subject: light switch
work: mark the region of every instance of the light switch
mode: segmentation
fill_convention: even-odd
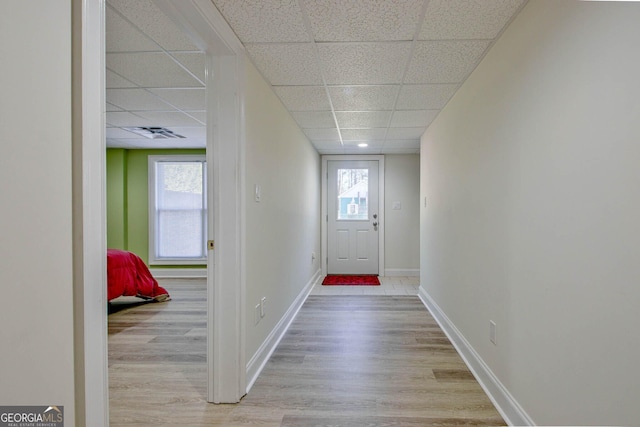
[[[255,202],[260,202],[261,198],[261,186],[257,184],[255,184],[254,189],[254,196]]]

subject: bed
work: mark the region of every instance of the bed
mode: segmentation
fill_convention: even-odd
[[[155,279],[142,259],[134,253],[127,251],[115,249],[107,249],[107,268],[108,300],[109,302],[119,297],[126,296],[135,297],[160,302],[169,300],[170,297],[166,289],[162,288]]]

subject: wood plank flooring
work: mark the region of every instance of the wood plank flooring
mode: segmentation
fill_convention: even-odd
[[[474,425],[506,425],[443,333],[416,296],[336,296],[310,295],[249,394],[237,405],[213,405],[206,402],[205,338],[206,334],[205,284],[201,281],[162,282],[174,298],[171,302],[147,304],[120,311],[109,316],[109,357],[110,417],[112,426],[146,426],[175,425],[199,426],[330,427],[383,426],[396,427]]]

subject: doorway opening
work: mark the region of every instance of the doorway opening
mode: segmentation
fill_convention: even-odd
[[[242,316],[244,288],[242,269],[241,189],[236,167],[242,167],[243,143],[241,136],[242,69],[241,45],[233,33],[226,30],[215,7],[206,0],[191,1],[153,0],[152,4],[157,6],[195,42],[204,59],[203,77],[206,85],[205,108],[201,116],[207,123],[225,123],[225,127],[207,126],[206,131],[206,154],[209,167],[207,172],[208,198],[212,207],[208,212],[209,238],[216,241],[215,250],[210,251],[207,266],[207,400],[216,403],[235,403],[245,394],[244,327]],[[78,180],[77,222],[74,226],[83,241],[77,245],[74,258],[78,264],[78,294],[76,322],[77,384],[78,422],[89,419],[94,426],[108,426],[107,328],[106,323],[106,262],[105,143],[104,123],[105,87],[105,2],[77,5],[74,15],[82,23],[73,38],[78,40],[78,69],[82,70],[78,87],[82,97],[78,114],[81,119],[78,148],[79,155],[74,170]],[[143,111],[119,111],[114,108],[115,117],[135,114],[142,117],[147,114]],[[157,102],[150,93],[154,87],[145,86],[140,94],[151,102]],[[136,60],[127,62],[135,71],[139,64]],[[117,73],[106,77],[117,80]]]
[[[384,275],[384,188],[384,155],[348,156],[324,155],[322,159],[322,214],[323,218],[321,232],[323,245],[322,252],[322,274],[371,274]]]

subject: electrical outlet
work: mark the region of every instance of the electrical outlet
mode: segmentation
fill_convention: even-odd
[[[490,341],[495,345],[497,345],[496,336],[496,324],[494,321],[490,320]]]
[[[266,302],[266,297],[264,297],[261,299],[260,306],[260,316],[261,318],[265,316]]]
[[[257,304],[255,307],[255,311],[254,322],[256,326],[259,322],[261,318],[261,304]]]

